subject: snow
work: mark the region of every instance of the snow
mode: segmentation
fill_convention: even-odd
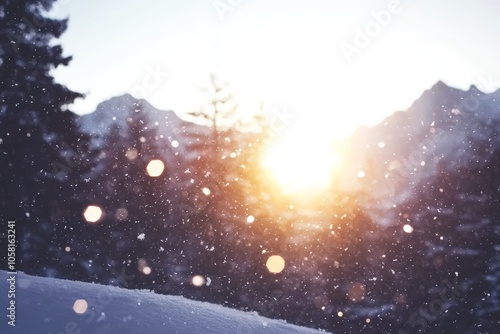
[[[127,290],[109,286],[57,279],[30,276],[20,272],[16,276],[16,327],[7,324],[6,312],[7,280],[10,276],[6,271],[0,271],[1,308],[4,314],[0,326],[0,333],[94,334],[117,333],[123,334],[152,333],[201,333],[205,334],[216,333],[246,334],[251,333],[319,333],[319,331],[287,324],[283,321],[264,318],[254,313],[248,313],[202,302],[193,301],[182,297],[160,295],[147,291]]]
[[[189,155],[192,159],[195,154],[190,155],[190,152],[186,150],[187,146],[193,144],[193,140],[189,136],[189,134],[207,135],[209,130],[206,126],[202,126],[194,123],[185,121],[179,117],[174,111],[157,109],[145,100],[136,98],[126,93],[125,95],[113,97],[99,104],[94,112],[82,116],[77,120],[82,131],[95,137],[92,140],[94,146],[99,148],[105,143],[104,138],[108,136],[113,125],[117,125],[120,130],[120,135],[124,137],[129,127],[129,119],[139,107],[143,110],[149,119],[147,124],[143,124],[145,128],[150,128],[157,129],[162,138],[168,138],[171,146],[181,152],[183,156]],[[168,158],[169,150],[165,150],[165,158]]]
[[[398,206],[414,196],[414,188],[438,175],[444,170],[456,171],[462,168],[475,166],[479,168],[488,162],[493,151],[500,143],[497,133],[500,120],[500,107],[497,101],[500,91],[488,94],[482,92],[473,85],[466,91],[450,87],[440,81],[428,90],[405,111],[396,112],[377,125],[369,128],[361,126],[353,136],[345,141],[340,156],[345,157],[338,173],[346,177],[339,178],[339,188],[346,192],[369,187],[370,196],[373,200],[364,199],[362,205],[374,221],[386,226],[396,223],[400,208],[391,209],[394,205]],[[372,180],[375,176],[379,181],[375,184],[367,184],[367,180]]]

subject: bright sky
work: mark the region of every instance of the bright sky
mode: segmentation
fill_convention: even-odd
[[[248,109],[255,108],[261,100],[268,109],[287,108],[295,113],[297,128],[315,128],[307,134],[336,137],[345,134],[362,124],[373,125],[394,111],[406,109],[424,91],[440,80],[464,90],[472,84],[491,92],[500,86],[500,45],[498,41],[500,1],[434,0],[216,0],[165,1],[153,0],[61,0],[54,10],[54,15],[61,17],[70,16],[69,28],[61,40],[66,53],[75,57],[69,66],[56,71],[56,79],[73,89],[87,94],[86,99],[76,103],[72,109],[79,113],[92,112],[98,103],[111,97],[128,92],[147,98],[156,108],[173,110],[180,114],[194,110],[199,104],[199,93],[193,83],[204,84],[212,71],[227,80],[238,90],[241,104]],[[152,71],[161,72],[156,81],[149,75]],[[378,24],[374,14],[382,11],[390,16],[380,14]],[[370,36],[361,36],[359,31],[368,31]]]

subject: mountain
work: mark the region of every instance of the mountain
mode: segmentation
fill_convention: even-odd
[[[489,94],[484,93],[473,85],[466,91],[450,87],[440,80],[416,100],[407,110],[395,112],[374,127],[361,127],[350,137],[338,145],[342,162],[336,182],[337,188],[343,191],[357,192],[361,190],[367,195],[359,199],[360,205],[366,208],[374,219],[382,225],[394,223],[399,212],[398,205],[411,198],[419,185],[432,179],[442,170],[455,170],[464,166],[482,166],[489,160],[495,148],[500,146],[500,90]],[[182,120],[172,111],[159,110],[144,100],[139,100],[128,94],[112,98],[99,104],[95,112],[80,117],[79,121],[82,131],[92,135],[96,148],[103,148],[105,139],[110,133],[113,126],[118,126],[120,135],[124,138],[130,127],[130,120],[140,108],[147,116],[147,123],[141,126],[155,130],[158,135],[159,146],[166,148],[162,151],[164,159],[171,159],[173,155],[188,164],[203,153],[197,150],[206,142],[210,130],[206,127]]]
[[[396,296],[379,302],[394,306],[398,326],[404,329],[401,333],[423,332],[436,333],[496,333],[500,327],[500,289],[498,285],[500,274],[500,233],[498,204],[500,200],[500,175],[498,168],[500,161],[500,91],[487,94],[472,86],[465,91],[450,87],[439,81],[418,99],[405,111],[396,112],[374,127],[360,129],[340,145],[345,160],[340,173],[344,178],[338,180],[338,187],[350,190],[366,214],[383,229],[377,236],[377,250],[383,249],[385,254],[392,254],[391,266],[395,281],[390,286],[396,289]],[[446,296],[443,286],[451,287],[455,279],[454,293]]]
[[[394,215],[399,213],[397,206],[414,195],[414,191],[422,182],[426,182],[439,174],[442,169],[452,171],[465,166],[472,167],[480,167],[489,161],[495,148],[500,147],[500,90],[486,95],[474,86],[466,91],[453,88],[440,81],[428,90],[405,111],[396,112],[374,127],[361,127],[348,139],[339,145],[344,159],[340,174],[344,178],[337,180],[341,189],[359,190],[363,189],[371,200],[362,202],[382,224],[391,224],[394,220]]]
[[[93,136],[93,145],[99,152],[98,171],[89,177],[85,201],[64,209],[71,214],[41,219],[52,223],[55,238],[44,238],[50,252],[37,252],[31,261],[44,265],[36,274],[123,286],[132,289],[148,288],[164,294],[175,294],[245,310],[253,310],[272,318],[285,319],[296,324],[338,332],[409,333],[496,333],[500,325],[500,256],[500,209],[500,142],[499,91],[487,95],[473,86],[464,92],[439,82],[428,90],[405,111],[396,112],[374,127],[360,129],[338,146],[343,160],[336,182],[337,189],[326,196],[318,210],[304,212],[280,205],[254,175],[241,173],[240,166],[257,166],[256,160],[238,147],[238,133],[231,133],[231,152],[243,152],[226,160],[209,149],[208,128],[180,120],[173,112],[157,110],[146,102],[126,95],[103,102],[95,113],[81,117],[79,126]],[[286,269],[277,276],[270,274],[264,265],[271,252],[286,259]],[[81,211],[90,203],[98,205],[105,212],[97,224],[82,222]],[[146,165],[162,151],[166,171],[158,178],[147,177]],[[139,311],[122,316],[119,306],[100,311],[106,315],[95,326],[109,318],[128,319],[137,315],[153,319]],[[211,158],[221,173],[214,179],[225,183],[209,183],[211,174],[204,170]],[[199,288],[190,283],[193,275],[206,276],[208,284]],[[65,316],[69,310],[56,303],[54,307]],[[154,306],[155,314],[171,310]],[[128,299],[119,299],[125,305],[133,306]],[[64,289],[66,281],[54,281]],[[47,323],[53,318],[41,313]],[[141,306],[147,298],[141,295]],[[135,157],[127,154],[135,149]],[[311,224],[312,219],[323,224]],[[184,314],[176,313],[184,321]]]
[[[137,99],[128,94],[111,98],[99,104],[94,112],[80,117],[79,122],[82,131],[94,137],[94,146],[98,148],[102,148],[106,137],[110,134],[112,127],[115,126],[119,129],[119,134],[124,138],[130,127],[131,120],[136,112],[143,112],[146,116],[148,122],[142,122],[141,127],[155,130],[159,136],[158,140],[164,145],[175,148],[181,158],[191,155],[187,147],[193,144],[199,139],[204,137],[208,132],[208,128],[197,124],[185,121],[180,118],[172,111],[166,111],[157,109],[144,99]],[[170,158],[169,153],[172,150],[164,150],[165,158]]]

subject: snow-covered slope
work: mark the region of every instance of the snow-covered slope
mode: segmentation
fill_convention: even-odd
[[[145,291],[134,291],[107,286],[49,278],[34,277],[21,273],[17,274],[15,303],[16,307],[15,328],[7,324],[8,284],[8,273],[0,270],[0,301],[2,313],[0,328],[2,334],[14,333],[25,334],[37,333],[58,334],[94,334],[115,333],[126,334],[153,333],[193,333],[214,334],[229,333],[233,334],[262,333],[320,333],[314,330],[290,325],[282,321],[267,319],[252,313],[247,313],[206,303],[193,301],[181,297],[159,295]],[[75,313],[84,311],[87,305],[86,311],[81,314]]]

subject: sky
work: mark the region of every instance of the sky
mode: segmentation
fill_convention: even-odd
[[[235,92],[242,111],[251,112],[263,105],[266,113],[271,116],[284,110],[292,114],[291,127],[306,135],[336,138],[346,135],[361,125],[374,125],[397,110],[404,110],[427,89],[440,80],[454,87],[466,89],[472,84],[487,92],[500,88],[500,44],[496,35],[500,28],[500,2],[496,0],[469,1],[465,0],[306,0],[193,0],[185,1],[135,0],[59,0],[51,14],[57,17],[69,17],[69,28],[60,40],[67,55],[73,55],[73,60],[69,66],[53,71],[57,81],[85,94],[86,98],[75,103],[71,109],[80,114],[92,112],[101,101],[126,93],[145,98],[157,108],[174,111],[180,115],[198,109],[204,99],[197,86],[206,86],[211,72],[227,82]]]

